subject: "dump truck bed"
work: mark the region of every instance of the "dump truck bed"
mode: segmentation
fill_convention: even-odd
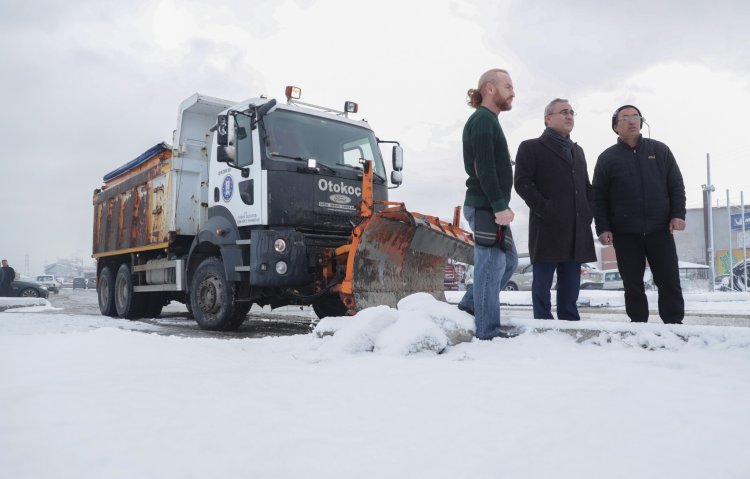
[[[169,145],[162,143],[151,148],[132,161],[104,176],[104,185],[94,193],[94,225],[93,252],[95,257],[166,247],[179,235],[197,235],[202,213],[205,218],[205,201],[201,201],[201,165],[194,161],[173,157],[173,151]]]

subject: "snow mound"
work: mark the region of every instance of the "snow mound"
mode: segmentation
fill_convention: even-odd
[[[49,310],[60,309],[58,308],[53,308],[47,299],[41,298],[13,297],[2,297],[0,300],[0,312],[39,312]]]
[[[473,317],[446,303],[437,300],[427,293],[417,293],[400,300],[396,309],[385,306],[368,308],[351,317],[332,317],[321,320],[315,329],[315,334],[325,342],[319,346],[320,351],[351,353],[372,352],[400,356],[421,353],[441,353],[448,346],[472,340],[475,326]]]
[[[682,325],[619,323],[596,321],[581,321],[573,322],[549,320],[513,319],[508,322],[517,333],[535,334],[564,333],[574,338],[576,342],[587,345],[627,348],[639,348],[647,350],[663,350],[678,351],[696,349],[705,349],[718,350],[740,348],[750,348],[750,329],[741,327]]]

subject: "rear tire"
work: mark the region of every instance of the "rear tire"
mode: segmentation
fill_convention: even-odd
[[[346,316],[348,313],[348,309],[341,300],[339,294],[331,295],[325,296],[317,300],[312,306],[314,311],[320,320],[326,317]]]
[[[232,331],[238,329],[245,319],[251,303],[240,303],[236,301],[236,291],[234,283],[226,280],[222,260],[216,257],[209,257],[202,261],[196,270],[191,283],[190,299],[193,315],[199,326],[203,329],[215,331]]]
[[[101,314],[106,316],[113,317],[117,316],[117,311],[115,303],[115,279],[114,274],[109,266],[107,266],[102,269],[97,281],[97,288],[98,302]]]
[[[117,314],[122,318],[129,319],[136,319],[141,317],[145,308],[145,299],[140,295],[134,294],[133,287],[133,281],[130,267],[127,263],[123,263],[119,268],[116,275],[115,284],[115,292],[114,297]]]

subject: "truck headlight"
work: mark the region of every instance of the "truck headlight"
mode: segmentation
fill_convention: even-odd
[[[275,269],[277,273],[277,274],[282,275],[287,273],[288,267],[286,262],[282,261],[278,261],[275,265]]]
[[[287,242],[283,239],[279,238],[275,240],[274,244],[274,248],[277,253],[282,253],[286,250],[287,246]]]

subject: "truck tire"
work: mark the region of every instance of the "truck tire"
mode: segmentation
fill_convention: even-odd
[[[145,307],[145,299],[142,295],[134,294],[131,270],[129,264],[123,263],[118,269],[115,280],[114,295],[116,311],[119,317],[127,319],[136,319],[142,317]]]
[[[117,316],[117,312],[115,304],[115,279],[114,274],[108,265],[101,270],[97,283],[97,288],[98,302],[101,314],[106,316],[113,317]]]
[[[326,317],[346,316],[348,313],[348,309],[341,300],[338,294],[330,295],[320,298],[313,303],[313,309],[320,320]]]
[[[192,278],[190,294],[190,299],[193,315],[199,326],[203,329],[215,331],[232,331],[238,329],[244,321],[249,310],[250,303],[240,303],[235,301],[236,292],[234,283],[226,280],[222,260],[216,257],[208,257],[201,262]]]

